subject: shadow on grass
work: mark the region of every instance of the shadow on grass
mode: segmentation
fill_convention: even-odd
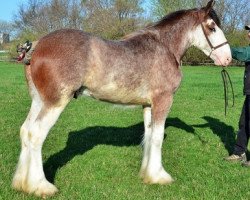
[[[193,125],[193,127],[204,128],[210,128],[214,134],[218,136],[221,140],[224,145],[226,150],[227,150],[230,156],[233,152],[234,145],[236,141],[235,140],[235,132],[233,127],[226,124],[218,119],[212,117],[206,116],[203,117],[203,119],[207,121],[207,123],[199,125]]]
[[[44,166],[44,170],[47,178],[50,182],[54,182],[55,177],[57,170],[64,166],[77,155],[81,155],[90,150],[96,146],[102,144],[116,146],[136,146],[140,144],[143,137],[144,127],[142,122],[135,125],[128,127],[124,128],[114,127],[107,127],[101,126],[91,127],[78,131],[69,133],[67,142],[66,147],[62,150],[49,157]],[[187,132],[194,134],[194,129],[178,118],[168,118],[166,122],[166,128],[170,126],[185,130]]]

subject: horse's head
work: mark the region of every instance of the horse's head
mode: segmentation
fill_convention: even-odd
[[[198,13],[199,17],[198,24],[193,33],[194,33],[192,39],[194,47],[195,46],[201,50],[208,56],[212,59],[213,59],[216,65],[226,66],[229,65],[232,59],[231,51],[223,32],[222,31],[220,27],[220,20],[219,20],[217,15],[213,9],[214,1],[215,0],[210,0],[206,7],[200,9]]]

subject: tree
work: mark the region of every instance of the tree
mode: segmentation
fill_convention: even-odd
[[[143,11],[141,4],[142,0],[87,0],[82,4],[85,10],[84,27],[86,31],[99,35],[101,35],[106,38],[113,39],[119,38],[130,32],[135,30],[139,25],[142,20],[140,16]]]
[[[20,5],[18,12],[15,17],[15,27],[22,33],[33,33],[37,38],[52,31],[63,28],[73,28],[83,30],[100,35],[106,38],[112,38],[112,39],[120,37],[129,32],[135,30],[141,21],[140,16],[142,12],[141,4],[142,0],[47,0],[43,1],[37,0],[28,0],[28,3]]]
[[[188,0],[190,1],[184,0],[152,0],[151,4],[152,6],[153,17],[160,18],[172,12],[183,9],[187,9],[196,7],[196,0]]]
[[[11,35],[13,32],[13,24],[9,22],[2,20],[0,20],[0,32],[4,33],[9,34]]]
[[[243,27],[248,21],[250,16],[249,9],[250,11],[250,5],[249,0],[243,0],[239,1],[231,0],[227,0],[227,10],[225,14],[226,16],[224,21],[226,30],[230,32],[234,32],[239,29]]]
[[[38,37],[48,33],[55,30],[63,28],[69,28],[82,29],[82,22],[83,12],[81,0],[48,0],[44,1],[36,0],[28,0],[28,4],[20,4],[18,12],[15,16],[15,20],[14,22],[15,26],[21,33],[26,32],[31,32]]]

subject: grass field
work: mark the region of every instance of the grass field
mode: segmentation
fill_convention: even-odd
[[[56,196],[50,199],[70,200],[77,199],[115,199],[119,200],[126,199],[177,199],[250,199],[250,169],[241,167],[239,163],[228,163],[222,159],[232,151],[235,140],[235,134],[243,100],[242,87],[243,68],[232,67],[228,69],[233,81],[236,97],[236,106],[229,109],[227,117],[224,116],[224,104],[222,82],[220,75],[220,67],[183,67],[183,73],[184,77],[180,88],[176,94],[171,112],[167,120],[165,132],[166,136],[163,146],[163,162],[166,169],[175,179],[174,183],[166,186],[152,185],[144,185],[138,177],[140,167],[142,150],[140,144],[143,132],[143,126],[142,111],[140,107],[130,108],[112,105],[87,98],[82,98],[72,101],[65,110],[57,123],[50,133],[44,145],[43,150],[44,167],[47,178],[56,184],[60,191]],[[29,110],[30,101],[25,82],[22,65],[6,63],[0,63],[0,200],[38,199],[35,197],[14,191],[11,187],[12,178],[17,162],[20,150],[19,129]]]

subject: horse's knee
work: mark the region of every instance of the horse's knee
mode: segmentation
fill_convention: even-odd
[[[29,130],[25,122],[21,127],[20,130],[20,138],[23,143],[27,144],[29,140],[28,138],[28,134]]]
[[[20,138],[22,139],[27,135],[28,131],[27,127],[23,124],[20,129]]]
[[[38,123],[34,123],[30,128],[28,132],[28,140],[30,145],[32,149],[36,149],[41,147],[44,141],[44,136],[43,138],[44,133],[43,133],[44,131],[40,126]]]

